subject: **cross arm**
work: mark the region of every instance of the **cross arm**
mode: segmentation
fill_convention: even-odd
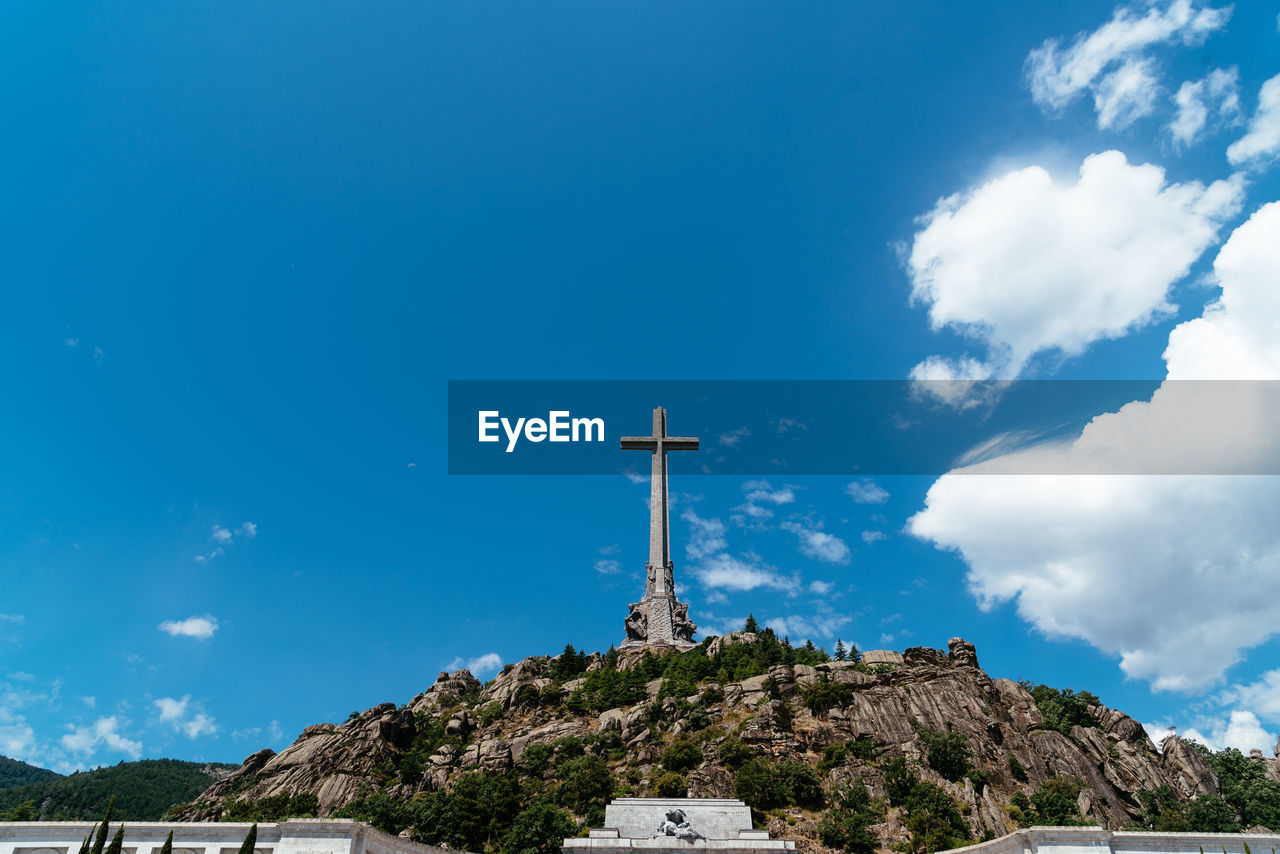
[[[668,450],[697,450],[699,446],[699,439],[695,437],[666,437],[662,440],[664,447]]]
[[[629,449],[652,450],[656,449],[657,443],[653,437],[636,436],[630,437],[621,437],[621,449]]]

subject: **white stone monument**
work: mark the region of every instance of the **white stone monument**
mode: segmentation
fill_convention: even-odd
[[[725,854],[757,854],[761,852],[782,852],[796,850],[794,841],[772,839],[766,830],[753,830],[750,808],[741,800],[700,798],[625,798],[612,800],[605,808],[605,828],[591,829],[587,838],[564,839],[562,854],[610,854],[637,851],[661,851],[690,848],[708,849]]]

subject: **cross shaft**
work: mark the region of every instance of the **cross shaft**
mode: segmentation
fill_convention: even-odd
[[[620,440],[622,449],[646,450],[651,452],[650,540],[649,547],[649,568],[657,568],[656,572],[650,572],[649,577],[654,579],[652,593],[659,595],[673,595],[675,591],[666,589],[667,577],[666,568],[671,565],[669,549],[669,512],[667,451],[698,450],[698,439],[694,437],[673,437],[667,435],[666,414],[664,407],[658,407],[653,410],[652,435],[624,437]]]

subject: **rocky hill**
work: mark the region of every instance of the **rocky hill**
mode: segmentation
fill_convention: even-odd
[[[341,724],[314,724],[281,754],[263,749],[174,815],[184,820],[271,819],[291,814],[350,815],[372,821],[391,832],[474,850],[553,850],[546,841],[515,839],[534,804],[546,838],[602,820],[600,808],[608,796],[663,794],[745,798],[775,835],[796,839],[801,850],[926,850],[998,835],[1031,823],[1087,823],[1116,828],[1137,824],[1171,830],[1212,806],[1246,827],[1268,816],[1265,798],[1280,794],[1280,769],[1275,758],[1243,757],[1242,773],[1269,789],[1257,808],[1224,800],[1213,754],[1173,737],[1158,751],[1137,721],[1089,696],[992,678],[980,669],[973,645],[953,638],[945,652],[919,647],[865,661],[831,661],[810,649],[793,649],[767,632],[713,638],[688,653],[580,655],[526,658],[482,686],[467,670],[440,674],[435,684],[403,706],[385,702]],[[485,815],[463,815],[476,799],[486,800]]]

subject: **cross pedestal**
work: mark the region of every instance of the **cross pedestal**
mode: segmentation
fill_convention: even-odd
[[[651,452],[651,477],[649,555],[646,571],[646,591],[640,602],[630,604],[631,611],[625,623],[627,636],[621,647],[626,648],[656,644],[667,644],[683,648],[693,648],[692,636],[697,627],[688,619],[688,606],[678,601],[675,594],[670,547],[667,452],[698,449],[698,439],[694,437],[675,437],[667,435],[666,412],[661,406],[653,410],[652,434],[648,436],[621,437],[621,448],[625,450],[645,450]]]

